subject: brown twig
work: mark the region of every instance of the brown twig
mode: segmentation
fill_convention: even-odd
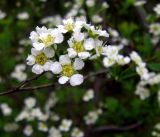
[[[43,74],[37,75],[23,82],[18,86],[14,88],[0,93],[0,96],[11,94],[16,92],[29,91],[33,91],[38,89],[42,89],[54,86],[54,85],[58,85],[58,83],[54,83],[46,84],[38,86],[28,87],[23,87],[25,86],[29,83],[32,82],[32,81],[37,79],[43,75],[45,73],[41,73]],[[106,70],[102,70],[102,71],[95,73],[91,73],[84,77],[84,79],[86,79],[93,76],[105,73],[108,71]]]
[[[8,90],[4,92],[1,92],[0,95],[1,96],[13,93],[21,91],[27,89],[22,87],[26,86],[28,83],[29,83],[35,80],[36,80],[44,74],[43,72],[42,74],[33,76],[32,78],[28,79],[20,84],[20,85],[12,89]],[[33,87],[32,86],[32,88],[33,88]],[[34,86],[34,88],[35,88],[35,87]],[[30,87],[30,89],[31,89],[31,88]]]
[[[139,121],[139,122],[129,125],[128,125],[121,127],[113,125],[109,126],[102,126],[92,130],[91,132],[95,133],[96,132],[112,131],[122,131],[123,132],[133,130],[141,126],[142,126],[142,122]]]

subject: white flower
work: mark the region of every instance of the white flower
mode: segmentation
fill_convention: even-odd
[[[119,35],[118,31],[111,28],[108,28],[108,30],[109,34],[113,37],[119,37]]]
[[[25,119],[29,119],[30,115],[28,111],[24,110],[16,117],[15,121],[17,122],[21,121]]]
[[[71,133],[71,137],[83,137],[84,136],[84,132],[83,132],[78,128],[73,128],[72,132]]]
[[[21,39],[19,42],[20,45],[22,45],[26,46],[31,45],[31,41],[28,39]]]
[[[2,113],[4,116],[10,116],[12,112],[12,109],[7,105],[9,104],[4,103],[3,102],[0,106]]]
[[[33,130],[32,126],[28,125],[24,128],[23,133],[25,134],[23,135],[30,136],[31,136],[33,132]]]
[[[96,37],[94,36],[99,37],[100,36],[105,37],[109,37],[109,35],[106,30],[103,30],[95,28],[95,26],[92,26],[88,24],[85,24],[84,26],[88,31],[91,36]]]
[[[93,7],[95,4],[95,0],[86,0],[86,5],[89,7]]]
[[[16,79],[20,82],[25,81],[27,78],[27,74],[21,71],[15,71],[11,73],[11,77]]]
[[[148,81],[147,79],[147,83],[151,85],[159,84],[160,82],[160,74],[156,74],[151,77],[151,75]]]
[[[42,122],[39,122],[38,124],[38,128],[40,131],[47,132],[48,130],[48,128],[46,124]]]
[[[72,121],[67,119],[63,119],[61,125],[59,127],[60,131],[64,131],[65,132],[69,131],[72,124]]]
[[[129,63],[130,62],[130,58],[129,57],[125,57],[122,55],[118,55],[117,58],[116,62],[117,60],[117,64],[121,65],[125,65]]]
[[[6,17],[6,13],[0,10],[0,19],[4,19]]]
[[[24,102],[25,102],[26,107],[29,109],[33,108],[36,104],[36,99],[32,97],[28,97],[30,98],[26,98]]]
[[[55,26],[59,24],[61,24],[62,20],[61,16],[60,15],[56,15],[54,16],[48,16],[42,19],[41,22],[43,24],[49,24],[49,26]]]
[[[84,94],[83,99],[83,101],[87,101],[86,102],[94,98],[94,91],[91,89],[90,89]]]
[[[96,14],[97,15],[92,16],[92,18],[91,18],[93,23],[101,23],[103,20],[104,19],[100,16]]]
[[[149,97],[150,95],[150,93],[148,89],[143,87],[144,86],[137,86],[137,88],[135,92],[136,95],[139,95],[141,100],[143,100]]]
[[[109,5],[105,0],[102,4],[102,8],[106,8],[105,9],[109,8]]]
[[[30,35],[30,39],[32,40],[33,46],[36,50],[42,50],[44,48],[49,47],[54,44],[57,44],[62,43],[63,39],[63,35],[61,33],[58,29],[47,29],[47,28],[43,26],[42,28],[36,27],[36,31],[32,31]]]
[[[136,2],[135,0],[134,6],[142,6],[147,3],[146,2],[145,0],[144,0],[137,0]]]
[[[11,132],[16,131],[19,127],[19,125],[15,123],[7,123],[6,125],[5,123],[4,130],[7,132]]]
[[[21,81],[25,81],[27,78],[27,74],[24,72],[22,71],[25,71],[26,67],[24,64],[19,64],[18,66],[17,64],[14,70],[11,74],[11,77],[16,79],[21,82]]]
[[[52,63],[53,62],[49,59],[53,57],[55,53],[53,49],[51,48],[45,48],[44,50],[40,51],[37,50],[33,48],[31,50],[31,56],[30,54],[27,58],[27,64],[29,65],[33,65],[32,70],[33,73],[40,74],[45,71],[49,71],[50,67]]]
[[[93,38],[89,38],[84,41],[84,46],[85,50],[92,50],[95,46],[94,39]]]
[[[25,20],[29,19],[29,15],[28,12],[20,12],[22,13],[18,13],[17,18],[20,20]]]
[[[155,36],[159,36],[160,34],[160,23],[153,23],[149,26],[150,30],[150,34],[151,33]]]
[[[33,108],[32,110],[31,108],[30,116],[34,118],[38,118],[40,120],[43,114],[41,110],[39,109],[41,108]]]
[[[100,114],[102,114],[102,110],[101,109],[97,109],[99,110],[91,111],[84,117],[84,119],[86,124],[88,125],[93,124],[97,121]]]
[[[58,30],[63,33],[71,32],[74,31],[72,32],[79,31],[81,29],[86,22],[83,20],[77,20],[75,21],[71,18],[67,18],[69,19],[63,20],[63,25],[58,25]]]
[[[119,50],[117,46],[109,46],[111,45],[103,47],[102,51],[102,55],[104,55],[108,57],[109,59],[113,60],[117,58],[118,52]]]
[[[144,63],[142,63],[142,65],[136,67],[136,72],[140,75],[141,79],[148,80],[149,78],[149,73],[147,68],[146,68]]]
[[[117,62],[113,59],[111,59],[107,57],[104,57],[103,61],[103,65],[107,68],[112,66]]]
[[[160,15],[160,4],[157,4],[153,9],[156,13],[159,18]]]
[[[73,38],[72,36],[68,41],[68,45],[69,43],[70,48],[67,49],[68,53],[68,56],[71,58],[75,58],[77,56],[82,59],[86,59],[86,58],[90,57],[90,55],[89,51],[93,49],[94,47],[94,40],[92,38],[86,39],[84,41],[85,35],[84,33],[76,32],[73,34]]]
[[[62,135],[60,131],[61,130],[56,129],[55,127],[51,127],[49,130],[49,136],[47,137],[62,137]]]
[[[133,61],[138,65],[142,63],[142,59],[141,58],[137,52],[133,51],[130,55],[132,61]]]
[[[65,84],[69,79],[69,81],[72,86],[81,85],[79,84],[83,83],[83,75],[77,74],[76,75],[76,70],[80,70],[84,67],[84,63],[81,59],[77,58],[76,58],[74,62],[72,63],[69,57],[67,56],[69,55],[61,55],[59,59],[59,62],[54,62],[51,66],[50,68],[53,73],[56,74],[61,74],[61,76],[58,81],[59,81],[60,84]]]

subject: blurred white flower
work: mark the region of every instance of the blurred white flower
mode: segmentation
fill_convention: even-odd
[[[4,125],[4,130],[7,132],[11,132],[16,131],[19,127],[17,123],[8,123]]]
[[[48,24],[50,26],[54,26],[58,25],[62,23],[62,19],[60,15],[56,15],[52,16],[48,16],[42,19],[41,22],[43,24]]]
[[[97,109],[99,110],[91,111],[85,116],[84,117],[85,122],[87,125],[94,124],[95,124],[95,123],[98,119],[100,114],[102,114],[102,110],[101,109]]]
[[[86,5],[89,7],[93,7],[95,4],[95,0],[86,0]]]
[[[25,102],[25,106],[29,109],[33,108],[36,104],[36,99],[32,97],[27,97],[29,98],[26,98],[24,102]]]
[[[138,0],[134,2],[134,6],[142,6],[147,3],[146,2],[145,0],[144,0]]]
[[[46,124],[47,123],[41,122],[39,122],[38,125],[38,130],[45,132],[49,131],[48,130],[48,128]]]
[[[28,12],[22,12],[17,14],[17,18],[20,20],[25,20],[29,19],[29,15],[30,16]]]
[[[130,58],[129,57],[125,57],[122,55],[118,55],[117,58],[116,63],[117,61],[117,64],[121,65],[125,65],[129,63],[130,63]]]
[[[33,130],[32,126],[28,125],[24,128],[23,133],[25,134],[23,135],[30,136],[31,136],[33,132]]]
[[[6,13],[1,10],[0,11],[0,19],[4,19],[6,17]]]
[[[83,137],[84,136],[84,132],[83,132],[78,128],[75,127],[75,129],[74,127],[71,133],[71,137]]]
[[[94,98],[94,91],[92,89],[88,89],[90,90],[87,90],[83,97],[83,101],[87,102],[88,101]]]
[[[102,8],[107,8],[105,9],[109,8],[109,5],[105,0],[102,4]]]
[[[13,72],[11,73],[11,77],[16,79],[21,82],[26,80],[27,78],[27,74],[23,71],[25,71],[26,67],[24,64],[20,64],[16,65],[16,66]]]
[[[141,79],[148,80],[149,78],[149,73],[147,68],[146,68],[144,63],[141,63],[143,64],[136,67],[136,72],[140,75]]]
[[[0,108],[1,110],[3,115],[6,116],[10,116],[12,112],[12,109],[7,105],[9,104],[3,103],[1,105],[0,103]]]
[[[62,135],[59,129],[54,128],[56,127],[51,127],[49,130],[49,136],[47,137],[62,137]]]
[[[132,61],[136,63],[138,65],[140,65],[142,63],[142,59],[141,58],[137,52],[133,51],[130,55]]]
[[[160,23],[153,23],[149,26],[150,30],[150,34],[151,33],[155,36],[159,36],[160,34]]]
[[[93,15],[92,18],[91,18],[93,23],[101,23],[103,20],[103,18],[97,14],[95,15]]]
[[[61,125],[59,127],[60,131],[68,132],[69,131],[72,124],[72,121],[67,119],[63,119]]]
[[[141,100],[143,100],[149,97],[150,95],[150,93],[148,89],[143,87],[144,86],[137,86],[135,93],[135,94],[139,96]]]
[[[156,13],[159,18],[160,15],[160,4],[157,4],[153,9]]]

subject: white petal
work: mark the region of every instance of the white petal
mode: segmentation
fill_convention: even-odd
[[[63,37],[62,33],[59,33],[61,32],[56,29],[54,29],[53,32],[52,32],[55,38],[55,43],[61,43],[63,41]]]
[[[58,30],[62,33],[66,33],[67,31],[63,25],[58,25]]]
[[[30,65],[36,64],[35,63],[35,59],[33,55],[28,55],[27,59],[25,60],[27,60],[27,64]]]
[[[41,51],[37,50],[34,48],[31,49],[31,54],[35,56],[41,53]]]
[[[73,34],[74,40],[79,42],[83,40],[85,35],[83,34],[85,33],[76,32]]]
[[[85,59],[89,57],[90,57],[90,53],[88,52],[80,52],[82,53],[78,53],[78,55],[81,59]]]
[[[41,74],[44,70],[43,71],[43,66],[37,64],[32,67],[32,72],[36,74]]]
[[[63,76],[59,78],[58,82],[61,84],[65,84],[69,79],[68,77],[64,76]]]
[[[68,52],[68,56],[71,58],[73,58],[77,56],[77,55],[76,51],[72,48],[68,48],[67,50]]]
[[[76,58],[73,64],[74,69],[76,70],[80,70],[84,67],[84,63],[80,58]]]
[[[43,43],[33,43],[33,47],[37,50],[41,50],[45,47]]]
[[[44,52],[47,57],[50,58],[54,57],[55,53],[56,52],[52,49],[54,48],[45,48],[43,52]]]
[[[63,65],[67,65],[71,64],[71,61],[68,55],[61,55],[59,59],[60,64]]]
[[[51,65],[54,63],[51,61],[49,61],[44,64],[43,68],[45,71],[49,71],[51,69]]]
[[[35,31],[33,31],[30,33],[30,37],[29,38],[33,41],[31,42],[36,42],[38,40],[39,36]]]
[[[95,47],[95,43],[93,38],[90,38],[84,41],[84,48],[87,50],[91,50]]]
[[[129,57],[125,57],[124,60],[124,61],[126,64],[130,63],[131,59]]]
[[[106,57],[103,59],[103,63],[105,67],[109,67],[115,64],[115,60],[112,60]]]
[[[72,86],[76,86],[82,84],[84,80],[83,75],[79,74],[74,74],[70,79],[70,83]]]
[[[60,63],[59,62],[55,62],[51,64],[50,69],[54,74],[58,74],[62,71],[62,67]]]
[[[109,34],[104,30],[98,30],[98,33],[100,36],[109,37]]]

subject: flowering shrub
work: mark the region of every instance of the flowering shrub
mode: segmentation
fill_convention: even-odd
[[[65,1],[59,0],[51,1],[47,0],[23,1],[16,0],[12,6],[9,1],[4,1],[0,2],[0,24],[2,31],[0,34],[0,45],[1,49],[0,54],[2,67],[0,73],[0,102],[0,113],[2,117],[0,121],[0,135],[5,137],[16,136],[18,132],[20,136],[36,136],[41,137],[45,136],[52,137],[104,137],[108,136],[115,137],[127,137],[140,136],[149,137],[153,136],[160,137],[159,117],[160,111],[159,107],[160,101],[160,54],[160,50],[159,46],[160,40],[160,25],[159,21],[160,15],[160,5],[157,1],[131,0],[118,1],[88,0],[81,0]]]

